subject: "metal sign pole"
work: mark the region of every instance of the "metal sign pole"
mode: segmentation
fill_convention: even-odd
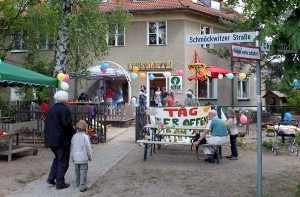
[[[257,196],[260,197],[262,197],[262,134],[261,117],[262,111],[261,92],[261,74],[260,61],[257,61],[256,64],[256,74],[257,94],[257,180],[258,192]],[[256,46],[259,46],[259,41],[256,41]],[[256,32],[256,36],[258,36],[259,32],[257,30]]]

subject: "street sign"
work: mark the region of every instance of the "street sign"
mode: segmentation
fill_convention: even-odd
[[[186,45],[198,45],[202,44],[227,43],[238,43],[249,42],[253,42],[255,38],[256,37],[255,32],[234,32],[236,33],[231,33],[213,34],[195,35],[187,36],[185,37],[185,41]]]
[[[252,60],[261,61],[260,47],[248,46],[244,46],[235,44],[231,44],[230,46],[232,57],[233,58],[241,59]]]
[[[297,53],[297,50],[293,49],[293,46],[291,45],[281,44],[280,49],[279,48],[278,52],[289,53]],[[266,43],[262,43],[261,48],[260,46],[261,51],[265,52],[269,52],[271,47],[272,42],[264,42]]]

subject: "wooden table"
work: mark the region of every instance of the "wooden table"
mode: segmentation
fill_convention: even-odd
[[[4,144],[2,145],[4,146],[0,146],[0,155],[7,155],[8,157],[8,162],[11,162],[12,158],[12,154],[18,153],[21,152],[29,151],[33,151],[33,155],[34,153],[34,147],[32,146],[23,146],[19,145],[19,134],[17,133],[8,133],[4,135],[0,135],[1,141],[0,140],[0,145]],[[8,136],[8,146],[6,142],[2,142],[2,138],[3,139],[7,138]],[[16,137],[16,145],[13,145],[13,138]]]

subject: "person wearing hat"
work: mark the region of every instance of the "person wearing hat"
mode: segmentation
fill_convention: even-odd
[[[48,176],[47,183],[52,185],[56,185],[56,189],[62,189],[67,188],[71,185],[65,182],[64,177],[67,171],[69,166],[70,152],[71,141],[72,137],[75,133],[75,128],[74,130],[71,114],[68,108],[65,104],[68,100],[68,93],[61,90],[55,93],[54,98],[56,102],[49,110],[46,117],[44,130],[45,140],[45,146],[51,149],[51,150],[55,156],[53,160],[49,175]]]
[[[187,97],[185,98],[184,103],[185,106],[196,106],[195,101],[192,97],[192,92],[190,91],[189,90],[186,94]]]

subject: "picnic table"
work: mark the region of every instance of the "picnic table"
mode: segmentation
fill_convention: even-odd
[[[0,135],[0,155],[7,155],[8,157],[8,162],[11,162],[12,158],[12,154],[29,151],[32,151],[33,155],[36,155],[37,153],[37,149],[33,146],[23,145],[19,145],[19,133],[17,132],[13,132],[15,133],[9,133],[2,135]],[[16,143],[15,145],[13,144],[14,138],[15,137],[16,139]],[[8,137],[8,142],[7,140]]]

